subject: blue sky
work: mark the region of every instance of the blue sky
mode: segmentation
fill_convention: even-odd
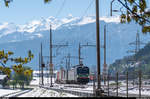
[[[56,14],[60,8],[60,7],[64,1],[65,0],[54,0],[50,3],[48,4],[44,4],[43,0],[13,0],[12,4],[11,2],[9,8],[6,8],[4,5],[3,0],[0,0],[0,14],[1,12],[0,19],[0,23],[3,22],[12,22],[18,24],[24,24],[27,22],[35,19],[36,20],[40,19],[42,17],[46,18],[50,16],[52,16],[56,17]],[[66,0],[65,3],[64,7],[61,12],[57,18],[60,18],[68,16],[68,14],[72,14],[74,16],[78,16],[78,17],[82,16],[86,9],[93,0]],[[100,0],[100,16],[109,16],[110,14],[110,1],[112,0]],[[95,15],[95,3],[94,1],[91,7],[90,7],[85,15]]]
[[[48,4],[44,4],[43,0],[13,0],[12,4],[11,2],[9,8],[5,7],[4,2],[4,0],[0,0],[0,23],[3,22],[13,22],[19,24],[23,24],[27,22],[35,19],[39,19],[42,17],[46,18],[50,16],[52,16],[56,17],[56,13],[58,12],[64,1],[64,0],[54,0],[50,3]],[[95,15],[95,0],[69,0],[65,0],[65,3],[64,7],[61,11],[61,12],[57,18],[60,18],[68,16],[70,14],[74,15],[72,16],[77,16],[79,17],[85,15]],[[100,4],[100,16],[110,16],[110,1],[113,1],[111,0],[99,0]],[[86,14],[83,14],[89,5],[92,1],[93,1],[93,3],[88,10]],[[113,7],[114,9],[118,9],[119,3],[115,2],[114,6]],[[150,5],[150,0],[147,0],[149,4],[147,5]],[[114,15],[117,15],[119,13],[114,13]]]

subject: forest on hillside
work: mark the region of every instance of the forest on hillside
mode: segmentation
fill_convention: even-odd
[[[116,73],[118,71],[120,75],[125,75],[127,70],[128,70],[129,74],[129,77],[132,77],[133,73],[137,78],[138,74],[138,71],[141,69],[143,77],[143,78],[148,79],[150,78],[150,43],[148,43],[145,47],[139,50],[136,54],[128,56],[125,56],[123,59],[119,59],[114,62],[115,63],[110,64],[109,68],[108,70],[109,74],[114,76]]]

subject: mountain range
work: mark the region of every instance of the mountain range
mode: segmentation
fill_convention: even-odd
[[[96,45],[96,29],[95,16],[75,17],[71,16],[73,15],[68,15],[66,18],[58,19],[54,17],[42,18],[39,20],[34,20],[25,24],[21,25],[17,25],[19,24],[4,22],[6,23],[0,23],[0,50],[5,49],[3,50],[10,51],[8,50],[15,52],[14,56],[20,56],[24,57],[27,56],[27,51],[30,50],[32,51],[35,57],[34,58],[28,65],[37,71],[39,62],[38,63],[39,58],[38,57],[40,50],[40,45],[42,41],[43,47],[43,56],[49,56],[49,39],[50,23],[52,27],[53,44],[56,45],[61,44],[59,45],[66,44],[67,41],[69,45],[68,47],[61,47],[53,48],[53,55],[55,56],[53,60],[55,68],[58,68],[62,66],[65,66],[65,60],[64,56],[67,56],[69,52],[72,56],[78,56],[78,47],[79,41],[82,45],[89,44]],[[101,50],[101,67],[103,63],[103,39],[104,25],[108,26],[107,27],[107,32],[106,36],[107,40],[107,46],[106,44],[107,50],[107,63],[108,65],[114,62],[114,61],[132,53],[126,53],[127,50],[131,50],[135,48],[134,46],[129,46],[128,44],[136,40],[136,34],[138,30],[140,33],[140,40],[141,40],[146,43],[149,42],[150,37],[148,34],[144,35],[140,32],[141,28],[141,27],[133,22],[124,24],[119,23],[120,21],[119,17],[101,17],[100,20],[100,28]],[[83,59],[83,63],[93,69],[96,65],[96,47],[82,47],[81,52],[81,56]],[[78,60],[79,59],[75,58],[70,60],[72,65],[78,64]],[[44,61],[46,64],[49,59],[45,57]],[[141,46],[141,48],[143,47],[145,46]]]

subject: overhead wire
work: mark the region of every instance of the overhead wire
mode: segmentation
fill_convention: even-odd
[[[62,11],[66,3],[66,0],[63,0],[62,4],[57,12],[55,16],[55,18],[59,18],[58,17]],[[56,54],[58,54],[58,51],[56,51]],[[60,48],[55,49],[58,50]]]
[[[62,4],[58,10],[55,16],[55,18],[59,18],[58,17],[62,11],[65,5],[66,1],[67,0],[63,0]],[[50,24],[51,24],[51,23],[50,22]]]
[[[91,0],[91,1],[88,6],[85,10],[81,17],[81,18],[85,16],[87,13],[87,12],[94,2],[94,0]]]
[[[60,8],[56,14],[55,16],[58,17],[59,13],[60,14],[64,7],[66,2],[66,0],[64,0]]]
[[[92,6],[94,4],[95,0],[91,0],[88,5],[87,8],[84,10],[83,14],[80,16],[81,19],[84,18],[89,10]],[[79,24],[79,32],[81,32],[81,24]],[[79,35],[78,37],[81,37],[81,33],[78,34]],[[82,54],[85,54],[86,53],[86,50],[84,51],[85,53]],[[92,43],[88,41],[88,43]],[[82,20],[81,20],[82,21]],[[92,42],[93,43],[93,42]]]
[[[62,11],[65,5],[66,1],[67,0],[64,0],[62,3],[62,4],[57,12],[55,16],[55,18],[59,18],[58,17]],[[81,18],[85,16],[87,13],[87,12],[94,2],[94,0],[91,0],[91,1],[88,6],[84,11],[81,17]],[[79,26],[80,28],[80,25]]]
[[[87,13],[90,7],[93,5],[94,1],[95,0],[91,0],[91,1],[87,7],[84,11],[82,15],[80,16],[81,20]],[[79,24],[79,31],[81,31],[81,30],[80,27],[81,29],[81,24]],[[78,35],[80,38],[80,33]]]

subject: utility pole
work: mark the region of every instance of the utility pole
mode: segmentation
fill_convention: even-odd
[[[94,70],[93,79],[93,92],[94,96],[96,96],[95,91],[96,87],[95,84],[96,76],[96,72]]]
[[[140,49],[140,46],[143,45],[144,45],[146,44],[140,41],[140,37],[138,31],[137,32],[136,37],[136,41],[129,43],[129,45],[135,45],[135,50],[130,50],[126,52],[129,53],[134,53],[135,56]],[[134,60],[130,60],[133,61],[136,63],[137,61],[137,58],[136,56]],[[135,78],[134,74],[133,75],[133,87],[135,82],[134,80]],[[134,67],[134,72],[132,72],[135,73],[135,65]]]
[[[109,95],[109,74],[108,72],[107,79],[107,83],[108,93],[108,97]]]
[[[70,58],[75,58],[75,56],[71,56],[69,52],[68,54],[68,71],[70,68]]]
[[[81,56],[80,58],[81,52],[81,46],[79,42],[79,48],[78,52],[79,56],[78,54],[79,58],[79,66],[81,63]]]
[[[66,45],[53,45],[52,40],[52,29],[50,24],[50,68],[51,82],[50,87],[53,87],[52,81],[53,73],[53,66],[54,68],[53,64],[53,60],[52,57],[53,59],[52,53],[52,49],[55,47],[63,47],[68,46],[68,42]]]
[[[68,62],[66,57],[66,75],[67,73],[66,78],[66,83],[68,83]]]
[[[117,70],[116,77],[116,88],[117,86],[116,90],[116,94],[118,98],[118,72]]]
[[[141,73],[142,75],[141,70],[140,68],[139,70],[139,98],[141,98],[141,83],[142,85],[141,78]]]
[[[48,86],[49,83],[49,75],[50,77],[48,70],[49,72],[49,63],[47,60],[46,69],[47,83]]]
[[[39,87],[41,84],[41,78],[40,80],[41,76],[41,57],[39,52]]]
[[[41,45],[41,56],[40,54],[41,58],[41,74],[42,80],[41,78],[42,82],[42,85],[44,85],[43,72],[43,68],[44,68],[43,64],[43,60],[42,51],[42,42]]]
[[[98,86],[96,90],[96,96],[102,96],[101,89],[101,74],[100,61],[100,37],[99,33],[100,35],[99,31],[100,33],[99,29],[99,25],[100,27],[99,22],[99,0],[96,0],[96,40],[97,54],[97,74],[98,72],[97,76],[98,82]]]
[[[50,65],[48,61],[47,62],[47,71],[49,71],[49,75],[48,76],[50,82],[51,79],[50,75],[51,77],[50,73]],[[50,56],[43,56],[43,59],[47,58],[50,59]],[[52,58],[55,58],[57,56],[52,56]]]
[[[53,87],[52,82],[53,70],[52,57],[52,37],[51,24],[50,27],[50,71],[51,79],[51,83],[50,87]]]
[[[141,94],[142,82],[142,69],[140,65],[142,64],[139,64],[140,67],[138,68],[139,70],[139,98],[141,98]]]
[[[110,6],[110,16],[112,16],[112,12],[119,12],[119,10],[113,10],[112,5],[115,0],[112,0]]]
[[[79,43],[78,55],[79,57],[79,65],[83,64],[82,63],[81,58],[82,60],[81,55],[81,48],[86,47],[95,47],[95,45],[89,45],[88,43],[84,45],[82,45]]]
[[[112,17],[112,5],[115,0],[112,0],[110,6],[110,14]]]
[[[106,85],[107,74],[107,70],[106,57],[106,24],[104,27],[104,60],[103,71],[103,75],[104,85]]]
[[[127,75],[126,79],[127,83],[126,86],[127,90],[126,88],[127,92],[127,99],[128,97],[128,69],[127,72],[126,77]]]

